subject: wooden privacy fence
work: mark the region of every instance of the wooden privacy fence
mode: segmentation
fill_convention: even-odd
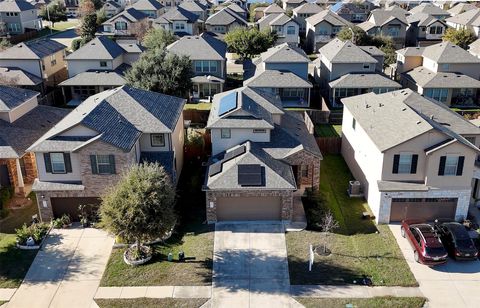
[[[208,110],[187,109],[183,111],[184,119],[185,120],[190,120],[192,124],[193,123],[198,124],[202,124],[206,125],[210,111]]]
[[[342,141],[341,137],[318,137],[317,136],[316,141],[322,154],[340,154],[341,152],[341,141]]]

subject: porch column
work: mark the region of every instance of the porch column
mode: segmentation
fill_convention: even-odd
[[[16,165],[16,169],[18,184],[17,183],[19,192],[23,192],[24,190],[24,181],[21,169],[20,163],[20,159],[18,157],[15,161]]]

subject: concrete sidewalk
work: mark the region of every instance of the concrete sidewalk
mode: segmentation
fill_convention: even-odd
[[[210,298],[212,287],[210,286],[139,286],[135,287],[99,287],[94,297],[96,299],[113,299],[124,298],[122,299],[131,298],[141,298],[145,297],[150,298]]]
[[[290,288],[290,295],[296,297],[310,297],[333,298],[361,298],[384,297],[388,296],[395,297],[424,297],[424,296],[418,287],[378,287],[356,286],[342,286],[320,285],[292,285]]]
[[[9,301],[14,294],[16,292],[17,288],[0,288],[0,301]]]

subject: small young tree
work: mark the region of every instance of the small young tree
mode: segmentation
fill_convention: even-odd
[[[99,26],[103,23],[108,19],[107,16],[106,12],[104,8],[100,8],[102,9],[96,11],[97,21],[96,19],[97,26]]]
[[[7,49],[11,47],[12,47],[12,46],[11,42],[7,39],[5,38],[1,38],[0,41],[0,51],[6,50]]]
[[[129,251],[135,256],[141,256],[142,252],[142,244],[148,241],[160,238],[170,231],[176,222],[176,216],[174,210],[174,206],[176,193],[169,176],[166,172],[164,168],[157,163],[146,163],[138,165],[134,165],[127,171],[122,176],[118,183],[114,186],[103,196],[99,211],[101,223],[101,225],[111,232],[116,235],[120,235],[129,242],[135,242],[136,245],[130,247]]]
[[[53,28],[56,22],[67,21],[67,17],[66,8],[64,4],[58,1],[54,1],[45,6],[42,7],[39,13],[39,16],[44,20],[50,21],[52,25]]]
[[[171,95],[184,96],[190,90],[192,85],[191,80],[193,76],[191,60],[186,56],[179,56],[175,54],[169,53],[164,49],[156,48],[143,53],[139,60],[133,63],[132,68],[126,72],[125,78],[130,86]]]
[[[461,29],[457,30],[453,28],[448,28],[445,33],[443,37],[442,36],[443,41],[448,41],[464,49],[468,49],[468,46],[476,40],[476,36],[475,35],[471,30],[467,29]]]
[[[358,26],[354,26],[352,27],[343,27],[339,33],[337,34],[337,38],[338,38],[343,41],[349,40],[351,41],[356,45],[361,46],[368,45],[369,43],[369,38],[365,31],[359,27]],[[353,39],[352,36],[352,31],[353,33]]]
[[[329,211],[324,214],[320,223],[320,226],[324,234],[323,253],[327,255],[327,249],[328,237],[329,233],[338,228],[339,228],[339,223],[334,219],[333,214]]]
[[[162,49],[174,42],[175,42],[176,39],[172,31],[169,31],[162,28],[158,29],[151,28],[146,34],[143,39],[142,44],[145,47],[152,50],[157,48]]]
[[[261,31],[256,28],[250,28],[238,27],[228,32],[225,36],[224,39],[227,45],[229,52],[233,52],[239,55],[243,59],[250,59],[255,56],[265,51],[269,48],[274,46],[275,43],[279,36],[274,32],[270,32],[269,30],[265,30]]]
[[[95,38],[95,34],[97,30],[97,17],[96,13],[92,13],[86,15],[82,17],[80,27],[78,31],[81,38],[84,42],[87,42]]]

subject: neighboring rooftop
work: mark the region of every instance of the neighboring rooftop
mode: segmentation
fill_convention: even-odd
[[[38,60],[62,50],[66,49],[64,45],[50,39],[41,39],[33,41],[20,43],[0,52],[0,59],[32,59]]]
[[[394,9],[390,10],[380,9],[376,9],[371,11],[367,21],[366,21],[357,25],[366,31],[367,31],[374,27],[380,27],[396,19],[402,23],[408,26],[408,21],[407,21],[405,13],[401,10]]]
[[[309,3],[305,3],[293,9],[293,13],[294,12],[297,14],[316,14],[324,10],[318,5],[314,3],[308,2]]]
[[[373,88],[380,88],[399,89],[403,87],[400,84],[384,75],[376,73],[350,73],[344,75],[329,83],[330,88],[362,88],[366,89]]]
[[[66,57],[67,60],[88,60],[92,59],[107,60],[112,60],[116,58],[124,53],[124,49],[120,47],[121,46],[111,39],[105,36],[99,36],[87,43],[83,46]]]
[[[104,23],[108,24],[114,21],[118,18],[121,17],[125,18],[129,21],[132,22],[136,22],[144,19],[148,17],[147,15],[139,11],[132,7],[129,7],[124,10],[118,14],[106,21]]]
[[[438,63],[480,63],[480,59],[474,56],[465,50],[458,46],[448,41],[426,47],[425,47],[422,55],[427,58],[432,60]]]
[[[208,34],[204,33],[203,34],[194,36],[185,36],[176,41],[168,46],[167,45],[167,50],[176,54],[181,55],[185,55],[189,56],[191,60],[218,60],[222,61],[225,60],[227,48],[226,44],[222,41],[215,38]]]
[[[450,9],[447,11],[453,16],[458,15],[467,11],[473,10],[477,9],[475,5],[470,3],[461,2],[459,3],[458,3]]]
[[[298,76],[294,73],[285,71],[271,70],[265,70],[244,81],[244,86],[256,87],[277,88],[313,88],[312,84]]]
[[[235,12],[228,7],[226,7],[221,10],[208,17],[206,21],[207,24],[212,25],[229,25],[235,22],[240,24],[243,25],[247,25],[248,23],[245,19]]]
[[[336,38],[325,45],[319,49],[319,53],[326,58],[329,62],[334,63],[376,63],[379,62],[375,59],[367,52],[363,49],[357,46],[349,40],[343,41],[337,38]]]
[[[294,63],[307,63],[311,61],[306,54],[300,47],[292,46],[287,43],[284,43],[270,48],[266,51],[260,54],[259,61],[267,63],[287,63],[285,62]]]
[[[480,8],[474,8],[474,9],[466,11],[460,14],[447,18],[446,21],[452,23],[467,26],[479,25],[480,23]]]
[[[417,6],[413,8],[409,11],[410,14],[425,13],[434,16],[446,16],[450,15],[450,13],[433,4],[434,3],[422,3]]]
[[[163,5],[159,2],[155,0],[139,0],[134,3],[130,6],[139,11],[155,11],[159,10],[163,8]]]
[[[0,3],[0,12],[20,12],[30,10],[34,10],[35,8],[33,5],[26,1],[22,0],[5,0],[1,2]]]
[[[461,74],[452,72],[440,72],[436,73],[429,70],[422,66],[420,66],[402,74],[406,78],[412,80],[416,84],[424,88],[447,88],[445,89],[454,88],[480,88],[480,81],[466,75]]]
[[[39,77],[21,69],[16,67],[0,67],[0,79],[2,83],[15,85],[18,86],[33,86],[41,84],[44,81]]]
[[[320,22],[325,21],[333,26],[341,26],[339,27],[350,25],[350,22],[349,22],[335,13],[329,10],[324,10],[314,15],[307,18],[306,17],[306,22],[314,26],[315,26],[320,23]]]
[[[176,21],[185,21],[191,23],[193,23],[197,21],[199,17],[198,15],[191,12],[181,7],[175,6],[177,7],[173,7],[167,11],[162,15],[158,18],[162,18],[167,20],[171,22]]]
[[[10,86],[0,85],[0,112],[7,112],[21,105],[32,98],[37,96],[41,93],[26,89],[18,88]]]
[[[417,23],[416,27],[426,27],[436,22],[439,22],[445,25],[445,22],[442,20],[440,20],[434,16],[426,13],[423,13],[419,12],[421,13],[416,13],[406,17],[409,24]]]
[[[285,13],[285,10],[276,4],[276,3],[272,3],[272,4],[265,8],[263,11],[265,15],[270,14],[278,14]]]

